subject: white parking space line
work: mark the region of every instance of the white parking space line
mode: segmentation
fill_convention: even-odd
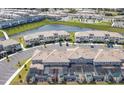
[[[98,53],[97,54],[94,59],[95,61],[96,59],[100,54],[103,50],[104,49],[99,49]]]

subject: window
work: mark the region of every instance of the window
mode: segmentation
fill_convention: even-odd
[[[76,37],[76,39],[80,39],[80,37]]]
[[[44,38],[44,35],[39,35],[39,38],[42,39]]]
[[[58,37],[58,33],[54,33],[54,36],[55,38]]]

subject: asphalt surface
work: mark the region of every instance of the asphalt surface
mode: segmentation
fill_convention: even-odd
[[[69,44],[69,46],[67,46],[64,44],[61,45],[63,46],[59,46],[59,44],[50,44],[45,46],[47,46],[47,48],[43,48],[45,47],[43,45],[31,48],[26,49],[28,50],[18,52],[14,54],[9,57],[10,61],[11,62],[7,62],[7,61],[6,59],[0,60],[0,85],[2,85],[6,83],[12,75],[16,72],[18,68],[16,66],[19,61],[21,62],[22,61],[26,59],[31,57],[36,49],[39,49],[43,51],[47,50],[48,51],[56,49],[60,49],[60,50],[68,48],[79,47],[77,46],[87,48],[89,48],[87,47],[91,48],[91,45],[82,44],[73,46]],[[106,45],[95,45],[94,47],[94,51],[96,48],[96,50],[100,48],[109,49],[104,46]],[[115,47],[113,48],[123,48],[119,46]]]

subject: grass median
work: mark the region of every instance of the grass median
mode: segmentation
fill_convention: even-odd
[[[16,76],[11,82],[10,85],[22,85],[26,84],[26,77],[29,71],[30,65],[31,65],[31,61],[29,62],[25,65],[24,66],[24,67]],[[23,60],[25,61],[20,62],[21,66],[28,60]],[[19,64],[15,65],[19,68],[20,68]]]
[[[4,36],[2,32],[0,32],[0,37],[3,37]]]

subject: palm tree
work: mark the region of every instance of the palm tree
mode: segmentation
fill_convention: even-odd
[[[24,80],[20,80],[20,83],[24,82],[22,81]]]
[[[21,64],[19,60],[18,62],[18,66],[21,67]]]
[[[27,65],[25,63],[24,68],[27,68]]]
[[[27,66],[25,63],[24,67],[27,72],[27,69],[28,71]]]
[[[75,46],[74,41],[72,41],[73,46]]]
[[[59,41],[59,45],[62,46],[62,40],[64,39],[60,38]]]
[[[62,46],[62,43],[59,39],[59,45]]]
[[[19,79],[23,78],[22,77],[19,73]]]

